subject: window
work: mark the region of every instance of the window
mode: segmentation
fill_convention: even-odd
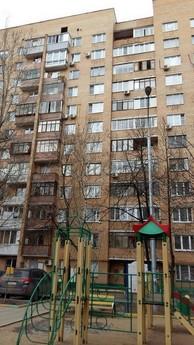
[[[24,132],[25,135],[29,135],[33,134],[34,129],[31,127],[27,128],[26,129],[25,127]]]
[[[190,19],[190,25],[193,29],[194,25],[194,19]]]
[[[112,140],[111,143],[111,148],[112,152],[120,152],[133,150],[133,139],[119,139],[115,140]]]
[[[176,265],[176,280],[189,281],[194,281],[194,266],[186,265]]]
[[[89,113],[100,113],[104,111],[104,103],[102,102],[96,102],[94,103],[89,103]]]
[[[124,46],[118,48],[114,48],[113,51],[113,55],[114,57],[119,56],[129,55],[134,54],[146,53],[147,52],[153,51],[155,50],[155,46],[154,42],[147,42],[149,43],[136,44]]]
[[[172,182],[171,189],[171,196],[189,196],[191,193],[191,183],[188,181],[181,182],[179,181],[177,182]]]
[[[113,175],[115,174],[126,173],[130,173],[136,171],[138,171],[143,168],[146,163],[147,162],[141,162],[140,160],[134,159],[130,159],[132,160],[113,160],[111,166],[111,171]]]
[[[121,111],[125,110],[134,109],[134,101],[132,100],[114,100],[112,103],[112,111]]]
[[[70,97],[74,97],[78,96],[78,87],[71,87],[69,88],[68,89],[68,96]]]
[[[98,67],[92,67],[90,70],[90,76],[92,77],[103,76],[105,73],[105,68],[104,66],[100,66]]]
[[[167,95],[166,98],[166,104],[167,106],[178,105],[184,104],[184,98],[182,93],[178,93],[180,94],[175,94]]]
[[[70,164],[67,164],[63,165],[63,175],[66,176],[71,176],[72,174],[72,165]]]
[[[71,105],[67,106],[67,113],[69,116],[74,115],[76,116],[77,115],[77,111],[78,109],[77,105]]]
[[[173,158],[169,160],[169,165],[170,171],[187,171],[189,168],[188,158]]]
[[[86,175],[100,175],[101,173],[101,163],[88,163],[86,167]]]
[[[96,133],[103,132],[103,122],[97,121],[99,122],[89,122],[88,125],[88,132],[91,133]]]
[[[35,39],[27,40],[26,39],[25,46],[26,48],[33,47],[39,47],[44,45],[44,38],[33,38]]]
[[[101,194],[101,186],[97,185],[89,185],[91,186],[86,186],[84,189],[84,195],[86,199],[91,198],[100,198]]]
[[[94,85],[90,85],[90,94],[93,95],[103,94],[104,92],[104,84],[92,84]]]
[[[56,187],[55,183],[32,183],[32,188],[31,195],[34,196],[52,196],[56,194]]]
[[[93,248],[98,248],[99,246],[99,234],[97,233],[92,233],[91,235],[91,239]]]
[[[102,152],[102,142],[90,142],[86,144],[86,152],[89,153],[97,153]]]
[[[76,125],[74,124],[68,124],[70,125],[66,125],[64,128],[65,134],[70,135],[72,135],[76,133]]]
[[[63,90],[64,85],[61,83],[54,83],[52,84],[47,84],[43,86],[43,94],[50,95],[52,95],[57,94],[62,92]]]
[[[38,132],[55,132],[60,130],[60,120],[55,120],[51,121],[40,121],[39,124],[38,128]]]
[[[194,251],[194,235],[175,235],[175,250],[186,251]]]
[[[156,84],[156,79],[154,78],[146,78],[142,79],[138,79],[125,81],[115,82],[112,85],[112,92],[122,92],[126,91],[137,90],[139,89],[144,90],[146,86],[150,86],[153,88],[155,88]]]
[[[178,25],[177,21],[172,21],[174,22],[170,22],[164,23],[162,24],[162,28],[163,32],[165,32],[174,31],[178,29]]]
[[[116,232],[110,232],[109,243],[110,248],[119,248],[134,249],[136,245],[135,242],[135,237],[133,233],[128,232],[124,231],[118,232],[114,231]]]
[[[0,246],[3,245],[11,245],[16,244],[17,232],[17,231],[1,230],[0,231]]]
[[[179,207],[175,208],[174,208],[172,212],[172,218],[173,222],[184,222],[182,223],[188,222],[192,222],[192,208],[190,207],[177,208]]]
[[[42,113],[46,113],[61,112],[62,110],[63,102],[61,100],[58,100],[54,101],[44,101],[40,103],[40,109],[39,111],[42,115]]]
[[[72,46],[75,47],[80,47],[81,45],[82,38],[80,37],[74,37],[76,38],[72,38]]]
[[[145,26],[147,27],[135,28],[133,31],[133,37],[142,37],[152,35],[154,34],[154,27],[152,26]]]
[[[185,119],[184,114],[170,114],[168,115],[167,116],[167,125],[170,126],[180,126],[184,125],[185,121]]]
[[[123,197],[128,196],[132,196],[136,195],[136,192],[134,187],[131,183],[127,182],[124,182],[120,183],[112,183],[111,186],[111,196]]]
[[[171,148],[177,148],[186,147],[187,145],[187,140],[186,135],[176,135],[174,136],[168,136],[168,147]]]
[[[49,141],[38,141],[37,144],[36,152],[56,152],[58,148],[58,141],[56,140],[49,140],[51,141],[47,140]]]
[[[72,187],[70,186],[66,186],[64,187],[60,187],[60,197],[66,199],[70,199],[72,195]]]
[[[140,219],[140,209],[136,207],[124,206],[126,205],[122,206],[121,205],[118,207],[111,207],[110,212],[110,220],[113,221],[136,221]],[[159,219],[159,208],[154,206],[153,209],[154,218]],[[142,207],[141,210],[144,221],[148,216],[146,207]]]
[[[181,56],[179,55],[175,56],[169,56],[164,58],[164,65],[166,65],[170,67],[172,66],[176,66],[181,65]]]
[[[88,222],[99,222],[100,218],[100,209],[98,208],[89,208],[89,207],[85,209],[85,221]]]
[[[101,34],[96,34],[92,35],[92,43],[99,43],[107,41],[106,40],[106,34],[104,33],[99,33]]]
[[[172,48],[179,47],[179,38],[173,38],[169,39],[166,39],[162,42],[164,42],[164,48]]]
[[[130,118],[124,119],[112,120],[112,131],[122,130],[131,129],[147,128],[148,126],[148,121],[147,117],[143,117],[141,118]],[[157,117],[153,117],[155,116],[149,118],[149,124],[151,128],[157,127]]]
[[[60,223],[65,223],[67,218],[67,213],[66,209],[59,209],[57,215],[56,219],[57,217],[57,222]]]
[[[16,112],[15,111],[11,111],[10,113],[9,111],[7,117],[8,115],[8,121],[12,122],[16,122],[15,121]]]
[[[27,175],[28,171],[29,165],[28,163],[16,163],[14,164],[10,164],[9,168],[9,172],[11,176]]]
[[[29,143],[17,143],[13,144],[13,153],[15,154],[19,154],[30,153],[31,144]]]
[[[68,144],[64,145],[64,155],[68,155],[72,153],[74,149],[74,145],[72,144]]]
[[[101,59],[105,58],[105,49],[100,49],[96,50],[93,50],[91,53],[91,58],[92,60]]]
[[[67,49],[64,49],[66,50],[48,52],[46,56],[46,66],[58,66],[66,64],[67,60]]]
[[[123,64],[114,65],[113,68],[113,72],[114,76],[116,74],[129,73],[134,72],[134,63],[125,63]]]
[[[75,63],[80,62],[80,53],[73,53],[72,56],[72,62]]]
[[[165,84],[166,86],[177,85],[182,84],[182,75],[180,74],[175,74],[173,75],[169,75],[165,77]]]
[[[40,78],[40,69],[30,69],[32,70],[27,70],[23,72],[22,79],[25,80],[36,79]]]
[[[10,156],[9,149],[1,149],[0,152],[0,160],[6,160],[10,158]]]
[[[80,71],[78,70],[73,70],[69,72],[69,79],[72,80],[79,79],[80,75]]]

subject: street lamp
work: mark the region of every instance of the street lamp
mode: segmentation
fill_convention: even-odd
[[[152,180],[152,158],[151,145],[150,126],[150,119],[149,115],[150,107],[150,96],[152,89],[150,86],[146,86],[145,89],[145,93],[147,97],[147,150],[148,170],[148,193],[149,199],[148,197],[149,203],[149,215],[152,216],[153,214],[153,199]],[[151,239],[150,241],[151,253],[151,270],[152,272],[156,272],[156,244],[155,239]]]

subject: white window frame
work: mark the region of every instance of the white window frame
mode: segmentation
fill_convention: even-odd
[[[105,42],[106,40],[106,33],[101,33],[97,34],[93,34],[92,37],[92,42],[93,44]]]
[[[162,31],[165,32],[174,31],[178,30],[178,22],[176,21],[170,21],[172,22],[167,22],[162,24]]]
[[[167,106],[182,105],[184,104],[184,94],[182,93],[175,93],[177,94],[172,94],[166,95],[166,104]]]
[[[103,122],[101,121],[97,121],[93,122],[89,122],[88,125],[88,133],[99,133],[103,132]]]
[[[183,126],[185,122],[185,117],[183,113],[179,113],[181,114],[167,114],[167,125],[170,126]]]
[[[179,39],[177,36],[176,38],[172,38],[164,39],[163,41],[164,49],[178,48],[179,46]]]
[[[183,83],[182,74],[172,74],[174,75],[169,75],[165,76],[165,85],[168,86],[179,85]]]
[[[172,222],[175,223],[191,223],[192,221],[192,208],[190,207],[178,208],[178,207],[172,211]],[[186,220],[184,220],[182,215],[181,212],[186,212]],[[177,213],[177,217],[175,217],[175,212]]]

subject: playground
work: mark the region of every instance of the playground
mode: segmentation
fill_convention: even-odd
[[[103,283],[102,275],[108,276],[112,273],[96,273],[90,271],[92,250],[91,241],[91,233],[86,229],[58,229],[56,236],[55,256],[52,272],[48,273],[51,277],[52,283],[51,290],[40,296],[40,288],[47,276],[43,277],[33,292],[27,307],[20,327],[15,327],[16,337],[14,341],[15,345],[45,344],[51,345],[58,344],[74,345],[89,344],[99,344],[124,345],[128,344],[141,345],[145,344],[170,345],[182,345],[186,340],[188,345],[194,343],[194,329],[193,318],[194,314],[193,299],[193,287],[188,288],[181,286],[176,286],[172,280],[169,264],[169,253],[168,246],[169,230],[167,225],[158,224],[151,216],[145,223],[134,225],[134,230],[136,234],[136,274],[118,274],[118,284],[109,284]],[[145,255],[144,251],[145,239],[155,238],[161,242],[163,270],[159,272],[145,271]],[[74,273],[70,275],[70,251],[72,244],[75,248],[75,242],[71,239],[77,237],[77,267]],[[59,267],[59,249],[62,239],[64,243],[64,255],[63,268]]]

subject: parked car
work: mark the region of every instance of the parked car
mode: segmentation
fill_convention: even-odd
[[[51,289],[51,279],[49,275],[44,271],[40,269],[32,268],[24,268],[20,269],[15,269],[13,273],[9,275],[5,274],[0,277],[0,295],[5,295],[9,296],[11,295],[18,296],[22,296],[26,298],[29,298],[40,280],[43,276],[47,275],[44,280],[39,286],[36,294],[35,299],[42,297],[48,297],[50,293]]]
[[[4,273],[5,275],[5,272],[1,270],[0,271],[0,278]]]

